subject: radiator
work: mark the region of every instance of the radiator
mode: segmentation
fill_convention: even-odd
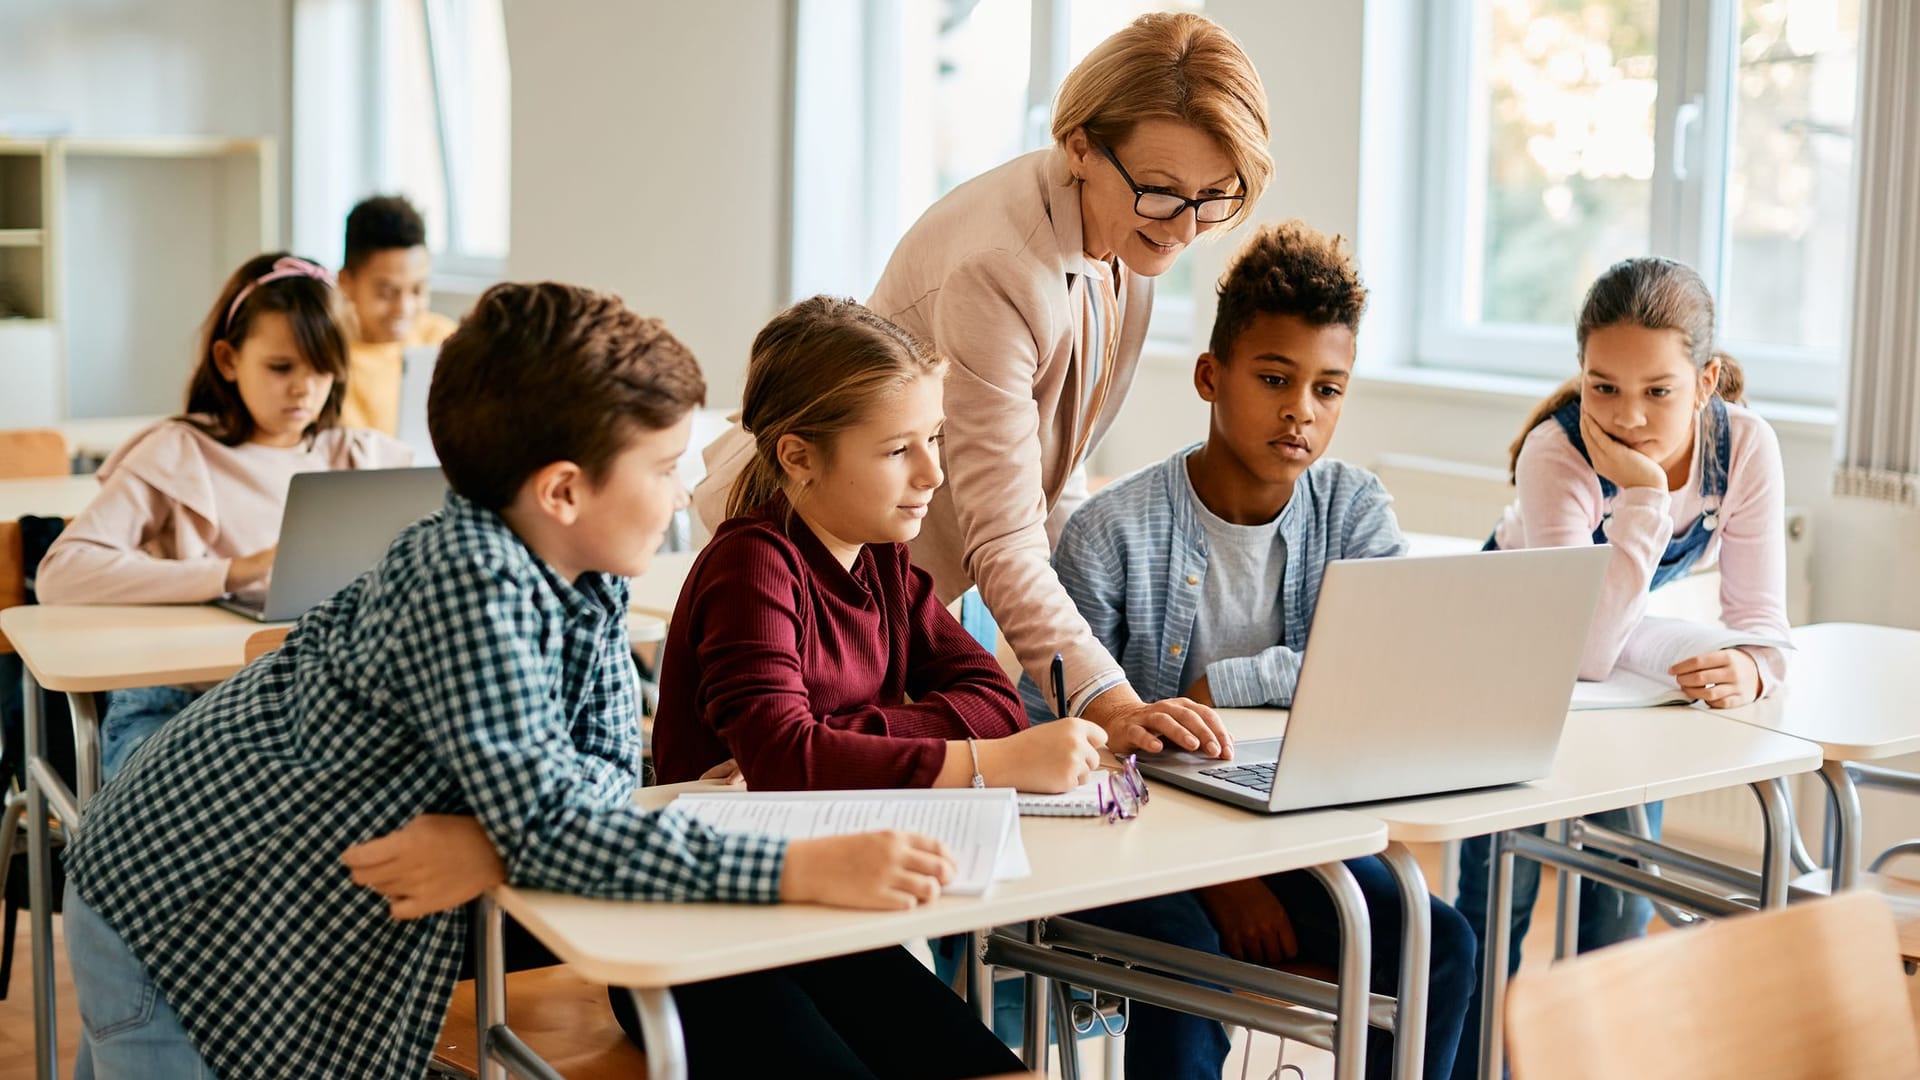
[[[1405,531],[1482,538],[1488,536],[1513,494],[1504,470],[1412,454],[1388,453],[1376,460],[1373,468],[1394,498],[1394,509]],[[1741,787],[1668,801],[1663,834],[1685,845],[1714,849],[1724,854],[1760,856],[1761,822],[1755,798],[1747,788]],[[1812,529],[1808,513],[1789,507],[1786,520],[1787,615],[1794,626],[1811,621]],[[1718,619],[1718,573],[1710,568],[1658,591],[1649,609],[1656,614],[1714,622]],[[1803,819],[1818,820],[1819,803],[1809,801]],[[1796,787],[1795,795],[1811,799],[1816,792]]]

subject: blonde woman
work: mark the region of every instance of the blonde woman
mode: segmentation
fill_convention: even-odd
[[[867,306],[936,348],[953,365],[946,392],[945,486],[935,495],[911,558],[933,575],[940,600],[950,602],[975,586],[1029,676],[1046,688],[1053,655],[1063,655],[1070,710],[1104,727],[1115,752],[1160,750],[1165,741],[1226,757],[1230,743],[1209,703],[1180,698],[1144,703],[1091,632],[1049,565],[1052,541],[1084,496],[1084,465],[1119,411],[1131,384],[1151,314],[1154,282],[1199,235],[1243,221],[1272,174],[1265,90],[1245,53],[1228,32],[1198,14],[1146,14],[1099,45],[1066,77],[1055,102],[1052,147],[1021,156],[960,186],[930,208],[899,243]],[[709,529],[724,521],[726,493],[754,450],[751,437],[736,429],[708,449],[709,474],[694,497]]]

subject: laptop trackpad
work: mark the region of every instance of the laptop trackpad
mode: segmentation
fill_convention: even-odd
[[[1200,753],[1181,750],[1168,750],[1153,754],[1140,754],[1140,762],[1165,768],[1212,767],[1269,763],[1277,760],[1282,738],[1266,738],[1235,743],[1234,758],[1226,760]]]

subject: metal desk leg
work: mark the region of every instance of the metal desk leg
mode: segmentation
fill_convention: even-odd
[[[80,806],[84,807],[99,790],[101,768],[99,742],[100,706],[106,695],[87,692],[69,692],[67,696],[71,715],[75,745],[76,787],[75,795]]]
[[[689,1072],[683,1033],[675,1002],[670,988],[628,989],[636,1010],[645,1042],[649,1080],[686,1080]]]
[[[1380,856],[1398,884],[1402,916],[1401,957],[1395,1016],[1395,1055],[1394,1076],[1400,1080],[1419,1080],[1424,1070],[1424,1043],[1426,1036],[1432,943],[1430,895],[1420,865],[1404,845],[1394,841]]]
[[[1580,913],[1581,877],[1573,871],[1561,867],[1557,869],[1557,916],[1555,940],[1555,960],[1562,960],[1579,953],[1578,932]],[[1556,839],[1577,850],[1582,847],[1570,820],[1563,820],[1556,824]]]
[[[35,1076],[41,1080],[57,1080],[59,1074],[54,1003],[55,964],[52,954],[52,858],[47,799],[33,769],[29,768],[26,782],[29,870],[30,938],[35,1051]],[[30,671],[23,675],[25,759],[30,763],[42,758],[46,736],[39,686]]]
[[[1059,1074],[1063,1080],[1080,1080],[1081,1074],[1077,1033],[1073,1027],[1072,1014],[1072,987],[1058,980],[1053,980],[1051,986],[1051,1002],[1054,1030],[1059,1033]]]
[[[1507,960],[1510,944],[1510,925],[1514,860],[1510,834],[1499,832],[1490,835],[1489,896],[1482,950],[1483,984],[1480,1034],[1482,1078],[1498,1078],[1503,1075],[1504,1055],[1503,1028],[1504,1000],[1507,983]]]
[[[1365,899],[1351,873],[1342,862],[1311,866],[1311,871],[1328,890],[1339,918],[1341,937],[1341,958],[1339,966],[1338,1009],[1334,1030],[1335,1080],[1358,1080],[1365,1076],[1365,1053],[1369,1019],[1371,959],[1371,933]]]
[[[994,983],[992,969],[984,960],[984,943],[990,930],[970,932],[966,935],[966,983],[969,1001],[975,1006],[976,1012],[982,1024],[991,1030],[994,1025]]]
[[[507,1080],[507,1069],[493,1057],[494,1031],[506,1025],[504,954],[501,918],[498,906],[485,895],[474,901],[470,917],[475,981],[476,1049],[478,1080]]]
[[[1027,1069],[1044,1072],[1047,1062],[1049,1020],[1048,999],[1048,980],[1041,976],[1029,974],[1024,977],[1025,988],[1022,1060]],[[1038,946],[1040,942],[1040,924],[1036,920],[1026,924],[1026,937],[1029,944]]]
[[[1763,820],[1763,851],[1761,905],[1763,909],[1783,907],[1788,903],[1792,872],[1791,865],[1793,818],[1784,794],[1784,786],[1767,780],[1749,785],[1760,802]],[[1855,848],[1857,858],[1857,837]]]
[[[1828,761],[1822,764],[1820,775],[1829,792],[1828,811],[1829,834],[1831,839],[1832,892],[1837,893],[1855,886],[1861,865],[1862,815],[1857,787],[1844,762]]]

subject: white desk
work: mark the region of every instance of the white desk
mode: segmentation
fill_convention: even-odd
[[[1820,772],[1831,796],[1829,822],[1834,830],[1833,881],[1835,890],[1853,886],[1861,866],[1861,812],[1856,783],[1846,763],[1879,760],[1920,751],[1920,631],[1859,624],[1835,623],[1798,627],[1792,632],[1797,649],[1790,656],[1785,695],[1726,712],[1728,717],[1818,744],[1825,760]],[[1920,789],[1920,780],[1889,772],[1883,782],[1913,790]]]
[[[93,475],[0,480],[0,521],[13,521],[28,515],[70,518],[82,511],[100,489],[99,481]]]
[[[19,606],[0,611],[0,624],[23,660],[26,722],[27,803],[36,1056],[36,1077],[46,1080],[57,1078],[51,924],[52,898],[48,808],[51,803],[68,827],[77,829],[98,780],[98,708],[93,694],[109,690],[220,681],[243,667],[245,640],[269,626],[207,605],[149,606],[93,606]],[[73,711],[78,791],[70,791],[44,756],[45,722],[39,702],[39,687],[67,694]]]
[[[691,571],[698,552],[665,552],[654,555],[645,574],[630,580],[629,609],[669,620],[676,607],[682,588]]]
[[[1335,864],[1383,850],[1386,828],[1370,817],[1339,811],[1277,816],[1254,815],[1162,786],[1137,820],[1111,827],[1098,818],[1023,818],[1022,832],[1034,873],[1028,879],[997,883],[985,897],[948,897],[910,912],[878,913],[800,905],[758,906],[604,901],[501,887],[492,900],[587,978],[632,988],[648,1040],[650,1073],[655,1077],[685,1075],[671,986],[1148,897],[1281,871]],[[496,1034],[506,1021],[496,964],[477,963],[476,971],[492,985],[480,989],[483,1063],[503,1053]],[[1343,1015],[1364,1017],[1367,978],[1364,961],[1353,980],[1343,978]],[[653,807],[696,785],[641,789],[635,801]],[[1367,937],[1363,902],[1350,940]],[[481,950],[498,959],[481,932]]]

